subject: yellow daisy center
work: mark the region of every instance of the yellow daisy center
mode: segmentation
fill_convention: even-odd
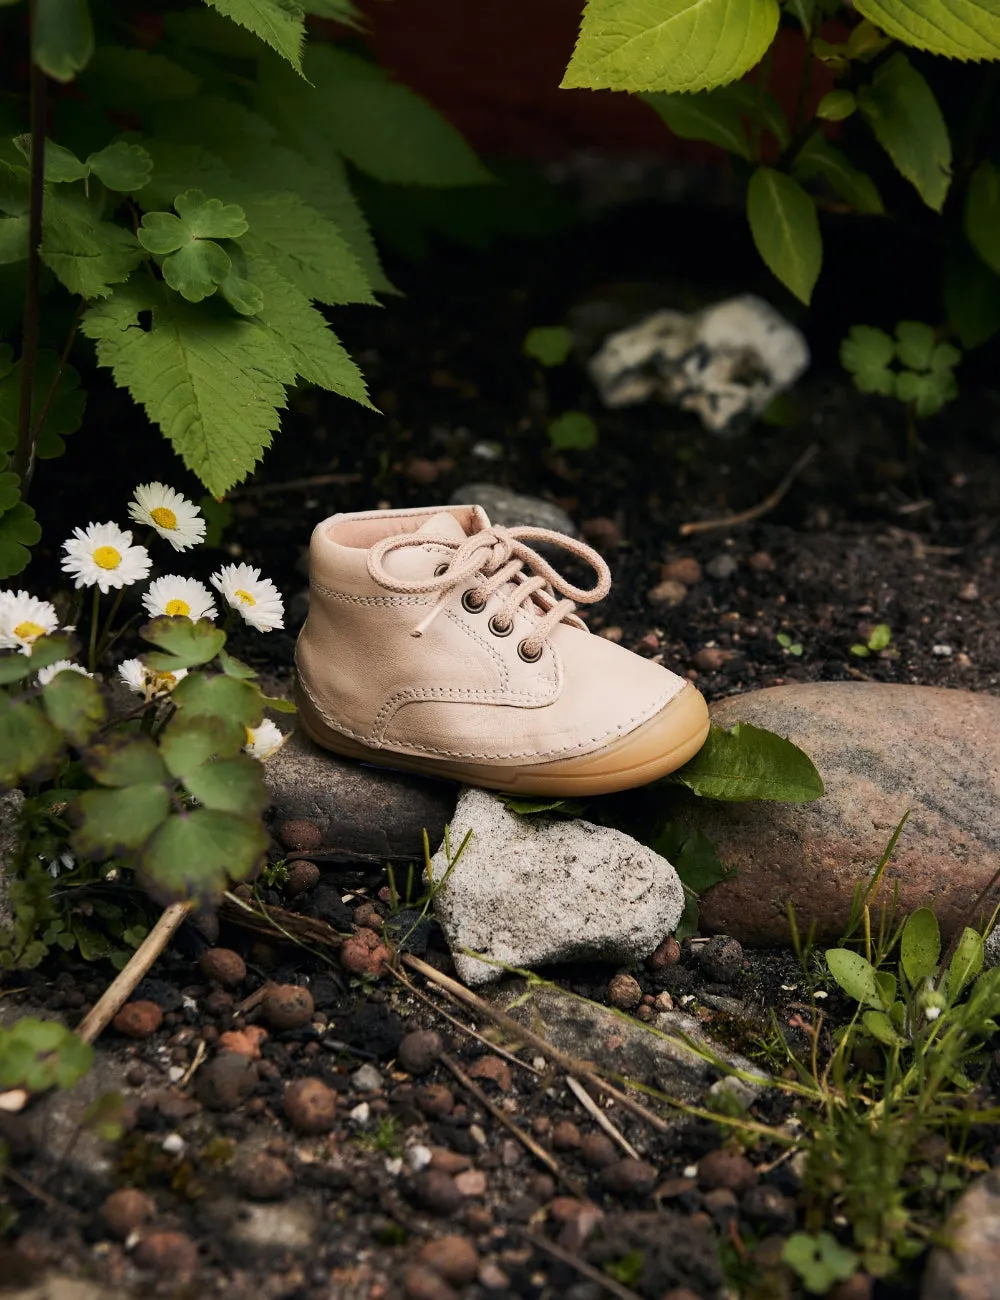
[[[174,511],[165,506],[160,506],[151,510],[150,515],[154,523],[160,527],[170,530],[176,529],[177,525],[177,517]]]
[[[180,616],[189,617],[191,612],[191,607],[187,602],[178,598],[167,601],[165,611],[168,616]]]
[[[35,622],[29,620],[18,624],[14,629],[14,636],[19,639],[27,641],[32,640],[44,635],[45,629]]]
[[[235,598],[243,605],[252,606],[256,605],[257,601],[253,595],[244,589],[237,589],[234,593]]]
[[[147,685],[156,693],[171,691],[178,682],[174,674],[170,672],[153,672],[149,677]]]
[[[95,549],[93,553],[93,560],[102,570],[115,570],[122,563],[122,557],[118,549],[106,544]]]

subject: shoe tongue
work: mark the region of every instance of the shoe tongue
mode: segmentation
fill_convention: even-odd
[[[413,579],[431,576],[435,567],[444,560],[450,559],[454,552],[452,548],[429,544],[425,546],[413,546],[389,552],[383,561],[386,571],[396,577]],[[449,512],[444,511],[430,517],[417,531],[416,535],[426,534],[432,537],[447,537],[463,542],[467,535],[456,517]]]

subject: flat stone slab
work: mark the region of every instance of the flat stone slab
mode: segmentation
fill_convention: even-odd
[[[316,852],[335,851],[386,858],[423,858],[423,833],[426,828],[431,845],[439,843],[455,805],[456,786],[450,783],[376,767],[341,758],[317,746],[298,729],[264,765],[274,824],[303,820],[316,824],[322,836],[322,847]]]
[[[943,1235],[949,1245],[936,1247],[932,1250],[921,1284],[921,1300],[989,1300],[998,1294],[998,1278],[1000,1274],[1000,1175],[994,1171],[972,1185],[957,1202],[945,1226]]]
[[[598,960],[627,965],[642,961],[676,928],[684,905],[683,889],[671,863],[620,830],[583,821],[540,816],[521,817],[508,810],[502,800],[487,791],[467,787],[462,793],[450,825],[450,848],[454,856],[468,834],[468,843],[434,899],[434,911],[448,941],[459,976],[469,985],[481,985],[502,976],[502,968],[489,962],[522,968],[575,960]],[[441,882],[449,865],[442,847],[432,860],[433,879]],[[482,954],[484,962],[464,951]]]
[[[815,920],[819,939],[838,939],[849,914],[855,885],[869,880],[902,816],[911,812],[886,873],[882,895],[887,901],[898,884],[898,916],[922,906],[933,906],[946,937],[966,921],[973,903],[1000,867],[1000,699],[991,695],[929,687],[859,683],[818,683],[770,688],[723,700],[712,706],[713,721],[726,727],[741,720],[788,737],[812,758],[824,779],[826,796],[810,804],[723,804],[686,796],[677,808],[682,825],[701,828],[714,842],[723,863],[739,874],[704,894],[700,908],[703,927],[755,944],[784,943],[788,940],[786,905],[792,901],[801,933]],[[991,913],[995,899],[985,905],[985,917]]]

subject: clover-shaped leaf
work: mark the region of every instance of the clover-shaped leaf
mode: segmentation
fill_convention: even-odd
[[[106,706],[97,682],[89,677],[74,671],[62,671],[45,685],[42,692],[43,705],[47,716],[69,742],[78,747],[86,746],[106,718]]]
[[[163,782],[168,779],[169,774],[155,743],[146,735],[128,736],[119,734],[106,741],[90,746],[84,758],[86,770],[100,785],[116,787]]]
[[[901,364],[911,370],[929,370],[931,358],[935,347],[935,333],[932,327],[926,323],[911,321],[900,321],[896,327],[897,346],[896,353]]]
[[[168,817],[170,810],[170,796],[165,784],[146,782],[133,784],[117,789],[97,789],[84,792],[73,803],[72,812],[78,824],[71,838],[72,848],[82,856],[95,859],[124,856],[139,849]]]
[[[186,780],[191,773],[216,758],[230,758],[238,753],[245,738],[240,729],[229,726],[223,718],[210,715],[192,716],[177,714],[172,720],[160,739],[160,752],[172,776]]]
[[[192,620],[184,617],[164,617],[156,617],[139,629],[141,637],[169,653],[150,652],[146,657],[147,665],[157,671],[171,672],[198,666],[209,662],[217,656],[225,644],[226,634],[209,619]]]
[[[231,265],[228,255],[220,245],[210,240],[197,240],[189,243],[165,258],[161,268],[167,284],[189,302],[195,303],[213,295],[219,285],[229,276]]]
[[[40,541],[42,530],[36,519],[34,511],[28,504],[22,501],[5,511],[0,518],[0,578],[11,577],[23,571],[32,556],[29,549]]]
[[[163,257],[162,268],[165,281],[188,301],[197,302],[212,295],[230,276],[232,265],[228,253],[215,241],[219,239],[237,239],[247,231],[248,225],[242,207],[205,196],[201,190],[191,189],[177,196],[174,202],[176,214],[160,211],[145,214],[137,235],[142,246],[155,255]]]
[[[0,788],[9,788],[19,785],[23,779],[38,779],[52,771],[63,751],[63,744],[61,734],[34,704],[27,701],[12,702],[7,696],[0,696]]]
[[[144,884],[155,897],[207,899],[218,895],[231,879],[243,879],[253,872],[267,850],[268,836],[260,824],[232,812],[201,808],[169,818],[155,833],[139,855],[137,867]]]
[[[862,392],[893,396],[896,390],[896,374],[889,368],[897,350],[894,340],[882,330],[864,325],[855,325],[841,344],[840,359],[845,368],[853,375],[857,388]]]
[[[188,717],[210,716],[246,727],[255,727],[260,724],[263,714],[263,697],[257,684],[225,675],[210,676],[203,673],[189,675],[177,684],[170,698],[180,712]]]
[[[918,373],[909,370],[899,373],[896,383],[896,394],[902,402],[913,403],[915,414],[920,417],[928,417],[936,414],[958,395],[958,385],[952,369],[947,369]]]

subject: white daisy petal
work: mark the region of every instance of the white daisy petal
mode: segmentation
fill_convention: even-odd
[[[275,585],[268,579],[261,578],[259,569],[243,563],[225,566],[211,577],[212,584],[224,597],[230,606],[238,611],[246,623],[263,632],[283,628],[283,601]]]
[[[159,482],[152,482],[137,487],[129,507],[129,515],[135,522],[151,527],[177,550],[182,551],[202,542],[206,533],[206,523],[197,506],[174,489]]]
[[[244,750],[253,757],[263,761],[278,750],[285,741],[286,737],[272,720],[265,718],[257,728],[246,728],[247,740]]]
[[[30,656],[32,643],[40,637],[55,632],[58,627],[58,618],[52,604],[35,598],[25,591],[11,592],[0,592],[0,648],[17,649]]]
[[[45,686],[59,674],[65,671],[71,671],[87,677],[93,677],[83,666],[70,660],[63,659],[38,670],[37,679],[39,685]]]
[[[187,674],[187,669],[180,669],[173,672],[156,672],[150,669],[138,658],[122,661],[118,668],[119,675],[129,690],[136,694],[141,695],[148,701],[168,695]]]
[[[217,613],[211,593],[204,584],[194,579],[172,575],[166,575],[153,581],[142,599],[143,606],[151,616],[186,617],[194,621],[203,618],[215,620]]]
[[[66,553],[61,563],[62,570],[73,576],[76,588],[98,586],[102,593],[128,586],[147,577],[151,563],[146,547],[132,545],[132,533],[111,523],[89,525],[86,529],[75,529],[72,537],[64,543],[63,549]]]

